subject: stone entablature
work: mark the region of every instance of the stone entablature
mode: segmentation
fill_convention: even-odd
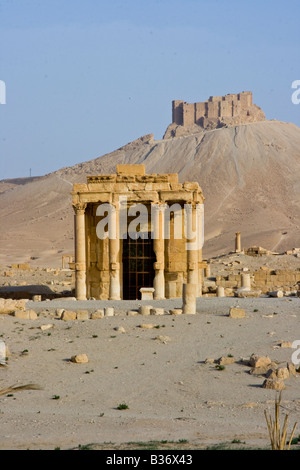
[[[177,129],[177,126],[181,126],[185,129],[197,126],[210,129],[227,126],[260,121],[265,120],[265,114],[258,105],[253,104],[253,97],[251,91],[244,91],[237,94],[228,94],[224,96],[212,96],[204,102],[188,103],[182,100],[174,100],[172,103],[172,123],[168,128],[164,137],[167,138],[174,136],[176,130],[176,135],[183,135],[183,130]]]
[[[90,298],[118,300],[126,297],[124,282],[125,271],[123,266],[124,242],[127,238],[126,231],[133,220],[129,210],[140,204],[147,209],[147,217],[141,230],[151,238],[151,249],[153,249],[153,271],[153,285],[141,285],[137,287],[155,287],[154,299],[177,297],[181,297],[183,283],[188,282],[198,285],[198,295],[201,295],[202,275],[203,266],[202,259],[202,246],[198,240],[203,240],[203,207],[204,199],[201,188],[197,182],[178,183],[178,174],[145,174],[145,165],[117,165],[115,174],[88,176],[85,184],[74,184],[72,195],[75,214],[75,282],[76,298],[81,299]],[[191,239],[184,231],[180,240],[174,234],[178,226],[176,221],[180,220],[179,225],[184,220],[188,220],[187,224],[196,229],[197,235],[197,242],[191,250],[186,248]],[[109,236],[101,238],[98,231],[99,225],[103,224],[104,212],[109,204],[113,214]],[[165,218],[169,218],[169,235],[165,233]],[[126,229],[124,232],[124,208],[126,213]],[[173,205],[177,209],[176,213],[171,211]],[[184,217],[178,217],[184,213]]]

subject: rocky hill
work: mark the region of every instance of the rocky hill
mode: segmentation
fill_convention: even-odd
[[[39,178],[0,181],[0,219],[1,223],[0,240],[1,245],[0,264],[30,262],[34,265],[60,266],[62,253],[73,253],[73,212],[70,193],[74,182],[85,182],[88,175],[114,172],[117,163],[144,163],[148,173],[178,173],[180,181],[198,181],[205,195],[205,235],[204,258],[212,257],[234,249],[235,232],[240,230],[243,248],[258,244],[272,251],[283,251],[300,245],[300,128],[293,124],[276,121],[264,121],[209,130],[199,128],[199,132],[184,136],[154,140],[151,134],[101,157],[59,170]]]

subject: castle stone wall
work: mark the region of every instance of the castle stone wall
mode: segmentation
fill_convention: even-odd
[[[206,128],[212,128],[221,127],[225,125],[234,125],[265,120],[265,115],[261,109],[257,105],[253,104],[253,96],[251,91],[244,91],[237,94],[228,94],[224,96],[211,96],[204,102],[188,103],[182,100],[174,100],[172,103],[172,123],[169,130],[174,130],[174,126],[182,126],[186,128],[196,125]],[[166,138],[170,134],[166,132]]]

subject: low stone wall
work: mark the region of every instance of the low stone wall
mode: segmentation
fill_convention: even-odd
[[[300,289],[300,270],[277,270],[262,269],[252,272],[247,270],[247,274],[250,274],[251,284],[251,289],[261,291],[262,294],[266,294],[270,291],[277,290],[281,290],[284,292],[295,292]],[[241,273],[235,274],[230,274],[223,276],[219,275],[204,279],[203,294],[215,294],[217,287],[223,287],[225,291],[225,295],[234,295],[234,291],[242,287],[242,276],[245,272]]]

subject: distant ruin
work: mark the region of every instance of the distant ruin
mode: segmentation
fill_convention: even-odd
[[[212,96],[204,102],[188,103],[182,100],[176,100],[172,101],[172,123],[168,128],[164,137],[167,138],[178,135],[174,133],[178,125],[185,129],[190,128],[200,127],[204,129],[212,129],[221,127],[253,122],[261,121],[265,120],[265,115],[261,108],[253,103],[253,96],[251,91],[244,91],[237,94],[228,94],[224,96]]]

